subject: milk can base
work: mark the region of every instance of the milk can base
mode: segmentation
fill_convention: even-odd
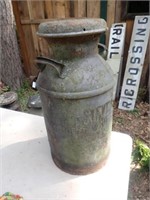
[[[85,175],[93,173],[97,171],[103,167],[106,163],[109,155],[109,152],[108,155],[104,158],[106,159],[104,159],[97,164],[96,165],[81,167],[72,167],[61,161],[57,159],[56,158],[52,153],[52,156],[53,160],[57,167],[61,169],[63,171],[70,174],[75,175]]]

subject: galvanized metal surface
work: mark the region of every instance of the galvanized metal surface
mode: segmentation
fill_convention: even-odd
[[[42,59],[38,58],[39,68],[43,62],[42,70],[37,81],[37,86],[41,96],[45,121],[53,159],[57,166],[63,170],[72,174],[87,174],[93,172],[103,165],[109,153],[111,128],[112,126],[112,103],[113,81],[111,70],[107,64],[98,54],[97,43],[98,45],[99,35],[103,29],[97,19],[94,26],[99,30],[99,34],[95,33],[85,36],[83,30],[83,35],[75,35],[70,38],[69,26],[66,27],[69,37],[62,35],[62,38],[58,37],[54,32],[52,37],[45,37],[45,31],[43,35],[50,44],[53,54],[47,63]],[[74,23],[74,31],[83,21],[79,19],[80,24],[77,19]],[[62,20],[61,23],[64,31],[68,20]],[[60,73],[56,68],[61,63],[64,67],[60,68]],[[82,25],[86,25],[86,19]],[[88,18],[87,23],[90,23]]]
[[[101,19],[89,19],[87,18],[77,19],[73,18],[75,19],[70,19],[52,20],[48,22],[42,23],[39,26],[39,28],[37,34],[40,36],[45,37],[49,37],[53,38],[58,37],[56,38],[79,36],[87,35],[105,32],[107,28],[107,26],[105,20]]]

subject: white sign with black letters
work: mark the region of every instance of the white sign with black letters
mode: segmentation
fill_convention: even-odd
[[[107,60],[106,62],[109,64],[112,70],[114,75],[115,85],[114,90],[114,94],[113,96],[115,97],[117,85],[118,80],[118,76],[122,62],[123,53],[124,45],[125,32],[126,28],[126,23],[115,23],[117,24],[113,24],[110,31],[110,37],[108,49]]]
[[[135,18],[133,30],[132,35],[128,56],[125,73],[123,83],[120,100],[119,103],[119,107],[120,109],[129,110],[133,110],[135,105],[136,100],[140,81],[146,51],[149,37],[150,29],[150,16],[136,16]]]

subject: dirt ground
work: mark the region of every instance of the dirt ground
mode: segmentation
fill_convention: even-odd
[[[115,131],[119,131],[128,134],[132,137],[134,142],[137,139],[139,139],[146,143],[148,145],[149,145],[150,129],[149,123],[150,115],[150,105],[146,103],[136,103],[136,108],[132,111],[124,111],[117,108],[117,103],[114,103],[113,125],[113,130]],[[149,200],[150,198],[150,191],[149,172],[147,171],[142,170],[137,167],[133,165],[131,165],[130,178],[129,187],[128,200]]]

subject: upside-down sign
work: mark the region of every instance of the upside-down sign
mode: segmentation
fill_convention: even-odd
[[[120,109],[129,110],[133,110],[135,105],[136,100],[140,81],[143,65],[146,51],[149,37],[150,27],[150,16],[136,16],[135,19],[133,30],[128,56],[125,73],[123,83],[120,100],[119,103],[119,107]]]
[[[117,87],[117,82],[119,87],[120,85],[120,75],[122,63],[123,53],[124,45],[125,35],[126,27],[126,23],[117,23],[112,25],[110,33],[110,37],[108,49],[108,53],[106,62],[109,64],[113,72],[114,79],[115,83],[113,95],[113,98],[115,98],[115,95],[118,96],[118,91],[116,91]]]

